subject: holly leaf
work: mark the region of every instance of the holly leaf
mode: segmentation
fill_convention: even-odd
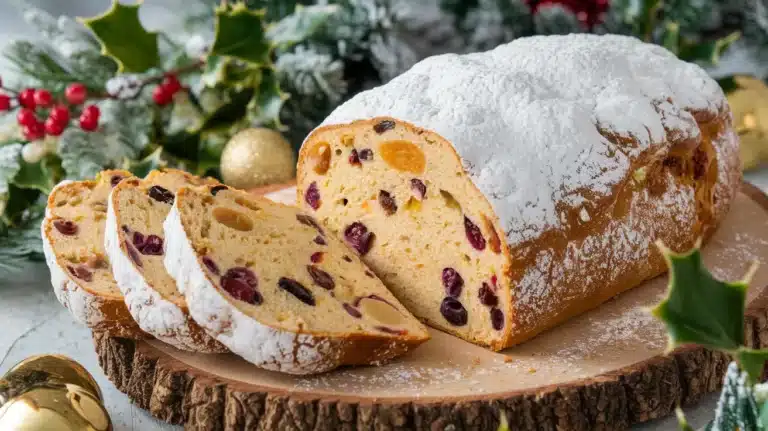
[[[269,64],[270,44],[266,37],[264,26],[264,11],[250,11],[244,3],[237,3],[233,5],[222,4],[215,10],[215,35],[210,54],[234,57],[249,62],[259,64]]]
[[[321,31],[329,20],[329,18],[339,11],[339,5],[323,5],[301,6],[300,4],[292,14],[271,25],[267,31],[267,36],[270,41],[280,49],[287,49],[310,38]]]
[[[264,71],[260,85],[247,107],[247,117],[250,123],[255,126],[273,126],[279,129],[284,127],[280,121],[280,113],[283,105],[289,96],[285,93],[281,91],[277,77],[274,70],[269,69]]]
[[[36,163],[21,163],[20,169],[13,179],[13,184],[20,188],[37,190],[43,193],[48,194],[55,184],[53,175],[49,165],[49,159],[45,158]]]
[[[140,160],[133,160],[127,159],[124,161],[123,168],[133,173],[136,177],[143,178],[151,171],[165,167],[167,163],[162,157],[163,148],[159,147],[149,155]]]
[[[0,149],[0,196],[8,194],[10,185],[14,177],[17,175],[21,168],[21,152],[23,145],[19,143],[1,146]],[[0,214],[4,213],[0,210]]]
[[[141,1],[134,5],[123,5],[117,0],[113,0],[111,8],[101,15],[85,19],[81,18],[81,22],[93,32],[101,44],[102,54],[111,58],[118,64],[118,72],[125,73],[140,73],[154,67],[158,67],[160,63],[158,44],[158,34],[154,32],[148,32],[141,23],[139,17],[139,10],[142,5]]]
[[[762,374],[765,363],[768,359],[768,350],[758,350],[741,347],[736,353],[736,358],[741,366],[747,373],[751,377],[753,382],[759,381]]]

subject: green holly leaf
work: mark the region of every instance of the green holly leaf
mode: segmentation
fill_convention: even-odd
[[[741,33],[737,31],[721,38],[711,41],[700,43],[694,43],[681,47],[679,54],[680,58],[687,61],[698,61],[713,65],[718,65],[721,55],[728,47],[736,41],[741,38]]]
[[[283,105],[289,96],[285,93],[281,91],[275,70],[267,69],[262,76],[262,80],[258,89],[249,103],[247,107],[247,117],[249,122],[255,126],[272,126],[282,130],[283,126],[280,121],[280,113]]]
[[[279,48],[284,50],[309,39],[320,32],[328,22],[330,18],[340,10],[338,5],[321,5],[303,6],[299,5],[293,14],[287,16],[269,27],[267,31],[267,37]]]
[[[118,73],[140,73],[154,67],[158,67],[160,63],[158,44],[158,34],[154,32],[148,32],[141,23],[139,17],[139,10],[142,4],[141,0],[136,5],[123,5],[117,0],[113,0],[111,8],[101,15],[91,18],[81,19],[82,23],[93,32],[101,44],[102,48],[102,54],[111,58],[118,64]]]
[[[164,167],[167,165],[167,161],[162,158],[163,149],[161,146],[147,156],[140,160],[135,160],[125,159],[123,166],[123,169],[127,170],[137,177],[142,178],[146,176],[150,171],[159,169]]]
[[[36,163],[21,163],[20,169],[17,174],[13,179],[13,184],[20,188],[37,190],[43,193],[48,194],[55,185],[55,180],[51,168],[49,159],[45,158]]]
[[[222,4],[215,10],[215,37],[210,54],[234,57],[245,61],[258,64],[269,64],[270,44],[266,37],[264,26],[264,11],[250,11],[244,3],[237,3],[233,5]]]
[[[747,373],[752,378],[754,382],[759,381],[762,374],[765,363],[768,359],[768,350],[758,350],[741,347],[736,353],[736,358],[740,365]]]

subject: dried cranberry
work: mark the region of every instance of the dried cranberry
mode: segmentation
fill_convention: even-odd
[[[467,238],[472,246],[476,249],[481,251],[485,249],[486,243],[481,231],[478,226],[473,223],[469,218],[465,216],[464,221],[465,230]]]
[[[395,214],[398,208],[394,199],[389,192],[382,190],[381,189],[378,196],[378,200],[380,205],[384,211],[386,215],[391,215]]]
[[[492,326],[495,330],[501,330],[504,326],[505,321],[503,312],[497,308],[493,308],[490,310],[490,314]]]
[[[214,196],[216,196],[219,191],[226,190],[228,189],[228,187],[223,185],[217,185],[219,186],[215,186],[210,189],[210,193]]]
[[[142,254],[147,255],[163,255],[163,239],[156,235],[149,235],[146,240],[143,246],[139,250]]]
[[[371,278],[375,278],[375,275],[369,271],[366,270],[365,273],[365,275]]]
[[[311,306],[315,306],[315,299],[311,291],[307,289],[300,283],[294,280],[285,277],[281,277],[278,281],[278,287],[293,295],[299,300],[304,303]]]
[[[360,166],[361,166],[360,158],[356,149],[352,149],[352,150],[349,156],[348,160],[351,165]]]
[[[72,266],[68,266],[67,268],[72,275],[87,282],[92,281],[92,274],[89,270],[82,266],[78,266],[73,268]]]
[[[383,332],[395,335],[403,335],[407,333],[407,331],[402,329],[396,329],[384,326],[376,326],[375,329],[376,329]]]
[[[140,258],[139,254],[135,248],[130,243],[126,243],[126,246],[129,256],[138,267],[142,267],[143,265]]]
[[[112,177],[111,176],[110,183],[111,187],[114,187],[120,183],[124,177],[122,176],[116,175]]]
[[[313,241],[317,244],[320,245],[327,245],[326,241],[325,240],[322,236],[319,235],[315,237]]]
[[[363,316],[362,315],[359,310],[347,303],[343,303],[343,306],[347,313],[356,318],[360,318]]]
[[[324,253],[322,252],[314,252],[310,257],[310,261],[313,263],[318,263],[322,262]]]
[[[307,270],[313,280],[315,284],[327,290],[331,290],[335,287],[335,283],[331,275],[324,271],[313,265],[307,265]]]
[[[220,275],[220,271],[216,263],[208,256],[204,256],[202,259],[203,264],[209,269],[209,271],[216,275]]]
[[[299,222],[303,224],[314,228],[318,231],[320,235],[325,235],[323,230],[318,223],[314,218],[308,215],[302,214],[297,214],[296,217]]]
[[[342,258],[344,260],[347,262],[352,262],[352,260],[349,256],[345,255],[343,255]]]
[[[78,227],[76,223],[72,221],[63,219],[58,219],[53,222],[53,226],[63,235],[71,236],[77,234],[78,230]]]
[[[321,202],[320,195],[316,182],[312,182],[308,188],[305,193],[305,201],[312,209],[317,210],[320,206]]]
[[[489,284],[484,281],[481,287],[478,292],[478,297],[481,303],[486,306],[495,307],[498,303],[498,298]]]
[[[366,226],[359,222],[355,222],[345,228],[344,237],[348,245],[355,249],[360,255],[365,255],[370,249],[375,236],[372,232],[369,232]]]
[[[373,159],[373,152],[370,148],[367,148],[360,150],[359,155],[360,160],[369,161]]]
[[[222,289],[231,295],[235,299],[255,305],[259,305],[263,302],[263,298],[259,292],[253,287],[243,280],[235,278],[231,278],[224,276],[221,280]]]
[[[229,278],[239,280],[244,282],[250,286],[254,288],[258,288],[258,279],[253,271],[248,268],[244,267],[232,267],[224,274],[223,278]]]
[[[440,311],[444,318],[450,323],[455,326],[462,326],[467,324],[468,318],[467,310],[464,307],[459,301],[451,297],[447,297],[443,299],[440,307]]]
[[[411,188],[414,192],[420,199],[424,199],[426,195],[426,190],[427,192],[426,186],[422,180],[416,178],[412,178],[414,179],[411,179]]]
[[[497,280],[498,282],[497,275],[495,274],[491,276],[491,282],[494,288],[494,291],[497,287]]]
[[[145,239],[144,235],[139,232],[134,232],[133,235],[132,241],[135,247],[136,247],[140,252],[145,244],[146,239]]]
[[[464,283],[464,281],[460,274],[456,270],[452,268],[444,268],[442,272],[442,281],[445,288],[445,291],[448,296],[456,298],[460,296]]]
[[[382,134],[388,130],[396,128],[395,127],[395,122],[391,120],[385,120],[378,123],[373,127],[374,131],[378,134]]]
[[[172,192],[158,185],[155,185],[150,188],[148,192],[149,196],[153,199],[157,201],[166,203],[173,204],[175,196]]]

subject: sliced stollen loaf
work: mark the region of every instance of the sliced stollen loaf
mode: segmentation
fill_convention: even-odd
[[[340,240],[328,234],[314,219],[291,207],[222,186],[206,186],[199,188],[183,188],[177,193],[175,203],[164,224],[166,243],[165,265],[186,299],[191,316],[211,335],[235,353],[259,367],[294,374],[320,373],[344,365],[377,364],[391,359],[417,346],[429,338],[428,332]]]
[[[147,338],[146,334],[141,331],[129,313],[113,277],[110,262],[104,251],[104,229],[107,212],[107,198],[111,190],[123,179],[131,176],[130,172],[117,170],[103,171],[94,181],[65,181],[55,187],[49,195],[45,218],[41,226],[41,234],[46,259],[51,275],[51,282],[57,298],[72,314],[76,320],[94,330],[107,332],[113,336],[133,338]]]
[[[430,57],[385,85],[359,94],[339,107],[303,142],[298,165],[298,198],[304,208],[345,239],[412,313],[439,328],[497,350],[523,341],[665,271],[665,265],[653,242],[658,239],[677,251],[687,249],[699,238],[708,236],[727,211],[740,183],[737,141],[728,104],[719,86],[698,66],[681,61],[663,48],[623,36],[570,35],[519,39],[485,53]]]
[[[113,189],[109,197],[105,233],[105,248],[111,262],[114,276],[132,316],[142,329],[158,339],[183,350],[209,353],[226,352],[226,348],[204,332],[189,316],[186,301],[176,288],[176,284],[164,268],[163,223],[173,204],[175,194],[182,186],[199,186],[205,184],[219,184],[214,180],[200,178],[179,170],[168,169],[161,171],[151,171],[144,180],[133,178],[124,180]]]

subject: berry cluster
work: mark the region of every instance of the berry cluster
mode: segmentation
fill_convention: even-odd
[[[80,110],[79,106],[85,102],[88,96],[86,87],[80,83],[73,83],[67,86],[64,94],[65,102],[55,101],[50,91],[44,89],[26,88],[17,93],[3,87],[0,79],[0,89],[5,90],[0,96],[0,111],[9,111],[18,107],[17,122],[22,128],[25,139],[31,142],[42,139],[47,135],[54,136],[60,136],[70,123],[71,111],[79,112],[78,124],[81,129],[87,131],[95,131],[98,127],[100,111],[96,105],[86,105]],[[8,93],[15,94],[14,99]]]
[[[166,74],[162,82],[153,90],[152,95],[153,101],[160,106],[164,106],[172,102],[174,95],[183,89],[183,87],[177,77],[173,74]]]

